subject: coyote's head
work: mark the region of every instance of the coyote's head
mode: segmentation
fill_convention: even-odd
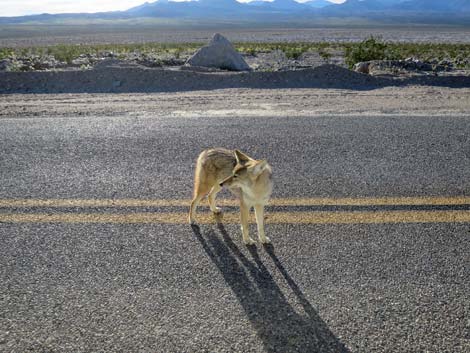
[[[266,169],[268,165],[267,160],[256,160],[239,151],[240,150],[235,150],[236,164],[232,172],[232,174],[221,182],[220,181],[220,186],[235,187],[239,187],[243,189],[244,186],[249,187]]]

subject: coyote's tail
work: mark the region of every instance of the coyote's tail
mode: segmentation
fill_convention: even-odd
[[[204,153],[201,153],[198,158],[196,164],[195,172],[194,177],[194,182],[193,197],[195,197],[199,194],[198,190],[199,192],[200,183],[202,179],[202,173],[204,172],[202,166],[202,160],[204,157]]]

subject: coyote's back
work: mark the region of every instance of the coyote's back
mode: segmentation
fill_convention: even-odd
[[[236,163],[236,159],[233,151],[222,148],[216,148],[212,149],[204,150],[197,159],[194,180],[194,196],[199,195],[206,195],[214,185],[231,175]]]

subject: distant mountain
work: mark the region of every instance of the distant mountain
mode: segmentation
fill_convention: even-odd
[[[329,6],[322,10],[323,14],[328,14],[334,16],[343,16],[362,14],[373,11],[383,11],[389,8],[393,3],[397,3],[399,0],[346,0],[344,3],[333,6]]]
[[[246,3],[241,3],[235,0],[198,0],[194,1],[178,2],[166,0],[159,0],[152,2],[147,2],[139,6],[130,9],[124,12],[131,13],[162,13],[166,11],[173,10],[179,13],[178,9],[184,9],[188,12],[194,9],[204,9],[205,11],[222,10],[240,11],[248,13],[252,13],[253,9],[257,7],[265,10],[269,12],[271,9],[290,11],[301,11],[321,9],[326,7],[326,10],[334,14],[342,14],[347,15],[348,11],[355,13],[361,12],[364,13],[374,11],[421,11],[426,12],[448,10],[457,12],[466,11],[470,11],[470,0],[347,0],[341,4],[337,4],[327,0],[312,0],[302,3],[292,0],[283,0],[263,1],[257,0]]]
[[[384,6],[391,6],[396,5],[405,1],[408,1],[406,0],[371,0],[377,2]]]
[[[407,11],[420,11],[424,10],[438,12],[436,11],[457,12],[470,12],[470,0],[412,0],[414,1],[409,0],[403,1],[394,8]]]
[[[279,0],[267,1],[255,0],[247,3],[248,5],[253,6],[268,6],[277,8],[298,9],[303,8],[301,7],[307,6],[315,8],[320,8],[331,5],[333,5],[336,3],[326,0],[312,0],[301,3],[293,0]]]
[[[354,13],[362,12],[385,11],[415,12],[419,11],[424,13],[443,11],[461,13],[470,11],[470,0],[347,0],[343,3],[327,9],[333,13],[344,13],[351,11]]]
[[[379,15],[385,19],[400,16],[404,16],[404,20],[410,16],[415,18],[420,16],[425,19],[431,15],[435,15],[440,12],[445,11],[447,17],[451,12],[459,17],[463,15],[469,15],[470,11],[470,0],[346,0],[344,3],[322,9],[322,15],[333,16],[341,16],[341,17],[362,15],[368,17],[376,17]],[[452,17],[448,17],[448,22],[452,24]]]
[[[305,2],[302,4],[315,8],[322,8],[328,6],[336,4],[327,0],[311,0],[306,2]]]
[[[159,0],[154,2],[145,4],[131,8],[123,12],[123,15],[131,15],[135,17],[149,17],[172,18],[185,18],[183,19],[194,18],[198,19],[205,18],[231,18],[243,15],[244,13],[248,13],[248,5],[240,3],[235,0],[204,0],[185,2],[180,2],[164,0]]]
[[[470,0],[347,0],[341,4],[336,4],[326,0],[311,0],[304,3],[300,3],[294,0],[255,1],[248,3],[242,3],[235,0],[204,0],[180,2],[166,0],[150,1],[124,11],[107,12],[88,14],[46,14],[17,17],[0,17],[0,23],[23,23],[27,22],[48,23],[65,21],[89,21],[148,18],[193,20],[202,24],[209,24],[215,21],[230,21],[230,23],[240,23],[249,22],[259,24],[267,23],[272,24],[280,22],[285,23],[317,24],[319,20],[326,18],[363,19],[367,21],[394,23],[424,23],[428,24],[435,23],[458,24],[470,26]]]
[[[250,6],[264,6],[266,5],[266,1],[256,0],[255,1],[251,1],[247,3]]]
[[[154,2],[145,4],[129,9],[125,13],[143,17],[171,17],[194,18],[207,18],[230,19],[235,18],[249,20],[272,20],[278,17],[285,19],[286,16],[293,18],[302,13],[303,18],[306,11],[313,15],[313,9],[294,0],[255,1],[250,3],[241,3],[235,0],[203,0],[179,2],[164,0],[159,0]]]
[[[307,8],[307,6],[293,0],[274,0],[270,2],[264,2],[264,6],[280,10],[293,11],[300,11]]]

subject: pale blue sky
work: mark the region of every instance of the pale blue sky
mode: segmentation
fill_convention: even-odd
[[[45,0],[41,1],[35,0],[0,0],[0,17],[5,16],[16,16],[32,14],[49,13],[82,12],[94,12],[118,10],[125,10],[134,6],[140,5],[146,1],[153,2],[153,0]],[[329,0],[338,3],[344,2],[346,0]],[[246,2],[250,0],[237,0],[241,2]],[[298,0],[300,3],[308,0]]]

